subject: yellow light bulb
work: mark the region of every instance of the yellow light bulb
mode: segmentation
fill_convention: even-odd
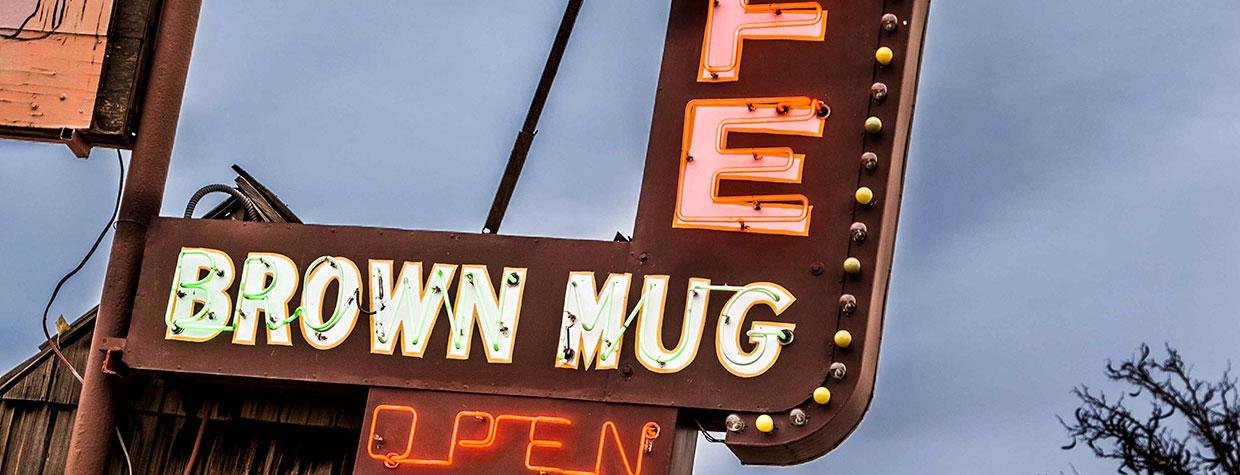
[[[879,48],[875,53],[875,60],[880,64],[884,66],[890,65],[893,60],[894,56],[894,52],[888,47],[884,46]]]
[[[831,393],[829,389],[824,387],[819,387],[814,390],[812,395],[813,399],[816,403],[820,405],[824,405],[828,404],[831,398]]]
[[[862,269],[861,263],[859,259],[852,257],[848,257],[844,262],[843,268],[846,273],[855,275],[860,273]]]
[[[845,330],[839,330],[834,336],[834,342],[838,347],[843,348],[847,348],[851,345],[852,341],[852,337],[851,333]]]
[[[882,120],[877,117],[870,116],[872,117],[867,118],[864,124],[865,130],[871,134],[877,134],[881,133],[883,129],[883,125]]]
[[[869,205],[873,202],[874,196],[874,192],[870,188],[866,187],[861,187],[856,190],[855,195],[856,202],[862,205]]]
[[[774,429],[774,423],[772,417],[768,415],[764,414],[757,417],[755,421],[755,428],[759,431],[765,433],[771,433]]]

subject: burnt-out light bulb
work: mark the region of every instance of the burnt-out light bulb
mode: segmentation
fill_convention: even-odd
[[[845,260],[843,264],[843,268],[845,272],[851,275],[856,275],[861,273],[862,269],[862,265],[859,259],[854,257],[850,257]]]

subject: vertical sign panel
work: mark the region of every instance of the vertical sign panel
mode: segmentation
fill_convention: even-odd
[[[872,396],[880,336],[924,26],[929,2],[908,0],[790,2],[738,0],[673,0],[632,251],[644,257],[643,273],[663,274],[691,265],[703,275],[728,275],[733,283],[773,279],[798,299],[780,318],[796,324],[796,344],[787,346],[779,363],[760,378],[714,387],[721,394],[777,390],[800,393],[803,404],[771,408],[772,432],[754,430],[761,413],[737,414],[745,429],[728,433],[728,444],[745,462],[782,464],[814,458],[833,447],[857,426]],[[806,425],[793,424],[795,410],[808,417]],[[813,401],[817,385],[819,396],[832,395],[827,405]],[[716,351],[726,352],[729,342],[720,341]],[[672,304],[669,316],[681,310]]]

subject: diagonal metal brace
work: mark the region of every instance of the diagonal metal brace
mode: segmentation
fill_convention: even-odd
[[[483,229],[483,233],[494,234],[498,232],[525,162],[537,132],[537,126],[578,16],[584,0],[569,0],[544,68],[522,128],[518,133]]]

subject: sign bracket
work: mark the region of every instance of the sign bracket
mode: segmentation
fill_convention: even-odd
[[[546,102],[582,5],[584,0],[569,0],[526,117],[522,128],[518,133],[483,229],[482,233],[497,233],[503,219],[537,131],[537,125]]]

